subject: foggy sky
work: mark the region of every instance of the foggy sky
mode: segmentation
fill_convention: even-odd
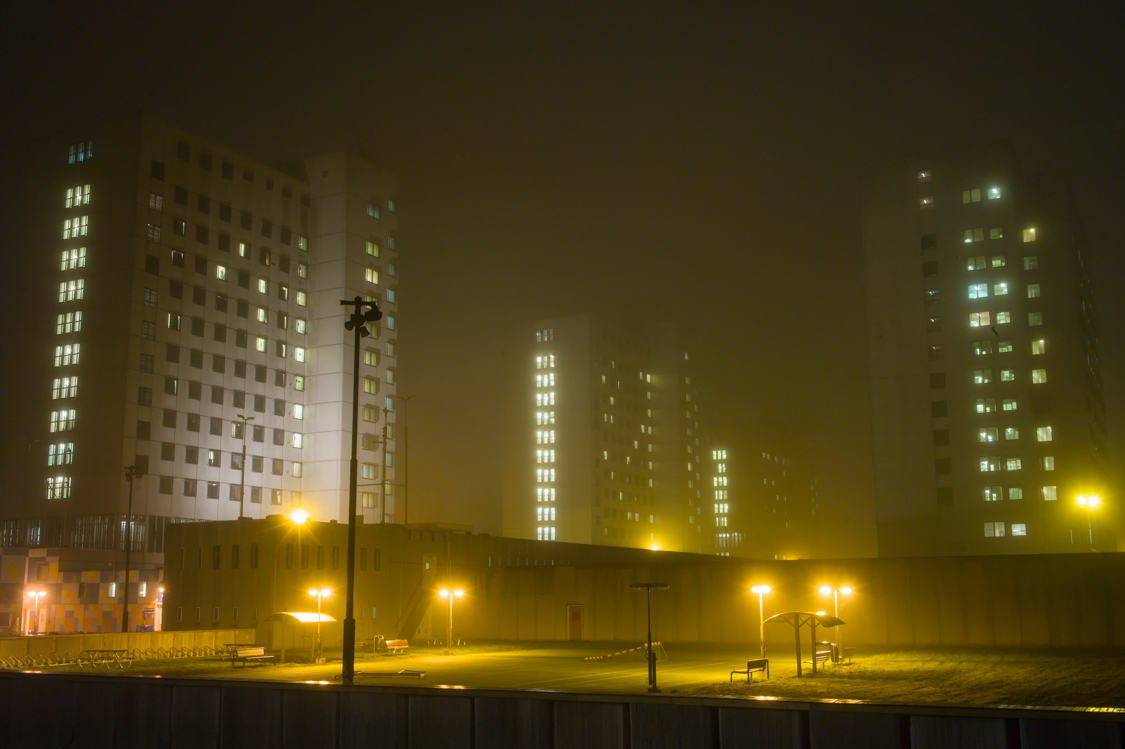
[[[1111,446],[1120,457],[1124,424],[1121,281],[1125,276],[1120,206],[1125,202],[1125,67],[1123,10],[1023,5],[966,14],[944,3],[857,10],[843,4],[782,11],[686,3],[525,3],[309,6],[133,5],[106,12],[101,4],[0,9],[2,196],[3,253],[17,252],[22,143],[43,133],[141,108],[268,164],[342,147],[367,152],[398,175],[401,186],[399,388],[411,401],[411,519],[472,523],[480,531],[499,533],[502,426],[511,369],[535,317],[587,312],[634,321],[676,320],[695,337],[702,424],[729,434],[768,428],[788,439],[812,440],[820,457],[829,519],[855,521],[855,533],[837,553],[873,553],[871,470],[859,213],[869,170],[890,158],[1000,139],[1011,140],[1028,166],[1053,165],[1070,171],[1091,235]],[[5,320],[18,325],[18,295],[4,277]]]

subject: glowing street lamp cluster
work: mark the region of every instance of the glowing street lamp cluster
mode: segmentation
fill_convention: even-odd
[[[448,598],[449,602],[449,617],[447,631],[447,647],[445,651],[446,656],[452,654],[452,637],[453,615],[453,599],[464,595],[464,590],[443,588],[439,592],[439,596],[443,598]]]
[[[760,658],[765,658],[764,629],[765,618],[763,597],[773,591],[769,584],[758,584],[750,587],[750,592],[759,598]],[[834,603],[834,616],[839,619],[839,595],[849,596],[853,594],[853,588],[845,585],[837,588],[829,585],[823,585],[818,588],[818,592],[823,596],[832,595]],[[836,648],[840,648],[840,638],[838,625],[836,626],[834,635],[836,642]],[[816,615],[825,615],[826,611],[816,611]]]

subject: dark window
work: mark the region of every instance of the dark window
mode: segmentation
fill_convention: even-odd
[[[177,412],[171,409],[164,409],[162,415],[162,426],[169,428],[176,428]]]
[[[197,481],[194,479],[185,479],[183,483],[183,494],[187,497],[195,497],[197,494]]]
[[[211,171],[212,167],[212,154],[205,152],[201,152],[199,159],[199,166],[206,171]]]
[[[259,260],[261,265],[269,266],[271,262],[271,253],[269,249],[265,247],[260,247]]]
[[[232,207],[228,204],[220,203],[219,212],[219,216],[222,221],[230,223],[232,219]]]
[[[200,350],[193,349],[190,351],[189,364],[192,367],[202,369],[203,365],[203,352]]]
[[[255,365],[255,381],[263,383],[267,381],[267,368],[263,365]],[[262,410],[264,411],[264,406]]]
[[[225,373],[225,357],[220,355],[213,355],[213,372],[222,374]]]
[[[248,289],[250,282],[250,273],[246,270],[239,270],[238,273],[237,283],[240,288]]]
[[[305,207],[311,206],[311,201],[309,195],[305,194],[302,194],[300,200],[301,205]]]
[[[206,245],[209,241],[209,231],[207,227],[200,225],[196,225],[196,240],[198,243]]]
[[[163,180],[164,176],[164,163],[153,160],[151,163],[151,169],[150,173],[152,178]]]
[[[240,329],[236,331],[236,339],[235,341],[237,347],[246,348],[248,344],[248,332]]]
[[[233,172],[234,170],[233,163],[227,160],[223,160],[221,167],[221,174],[222,178],[230,180],[233,179]]]
[[[252,182],[254,181],[254,174],[252,170],[244,167],[243,174],[243,178],[245,181]]]
[[[252,456],[251,460],[252,462],[251,468],[252,472],[262,473],[264,468],[264,458],[261,456]],[[260,490],[261,491],[260,487],[254,487],[257,497],[252,501],[261,502]]]
[[[224,294],[215,294],[215,308],[217,311],[226,312],[228,308],[228,297]]]
[[[309,565],[309,545],[306,544],[301,546],[300,550],[301,564],[301,569],[307,569]]]
[[[250,544],[250,569],[258,569],[259,551],[259,544]]]
[[[185,187],[179,186],[174,186],[174,199],[175,203],[186,206],[187,205],[188,193]]]
[[[152,402],[152,389],[141,385],[138,390],[138,405],[143,406],[151,406]]]
[[[372,567],[373,571],[379,571],[381,564],[381,550],[376,548],[377,549],[373,549],[372,556]]]
[[[236,300],[236,314],[242,318],[248,318],[248,300],[242,299]],[[245,347],[245,342],[242,346]]]
[[[195,256],[194,261],[194,271],[199,274],[206,275],[207,271],[207,261],[205,256]]]
[[[171,250],[170,254],[171,262],[174,267],[184,267],[184,253],[177,250]],[[174,224],[177,223],[178,220],[174,220]]]
[[[173,477],[169,476],[159,476],[159,494],[166,495],[171,495],[173,492]]]
[[[178,381],[176,377],[164,376],[164,393],[170,395],[178,395]]]
[[[930,387],[933,389],[944,389],[946,385],[944,372],[930,373]]]
[[[279,387],[286,387],[286,372],[283,370],[275,370],[275,385]],[[278,415],[283,415],[283,411],[282,413]]]
[[[925,234],[921,236],[921,250],[932,250],[936,249],[936,234]]]
[[[224,401],[224,388],[220,386],[212,386],[211,391],[211,402],[214,404],[222,404]]]
[[[147,455],[135,455],[134,464],[139,471],[143,474],[149,473],[149,459]]]
[[[272,237],[272,222],[268,220],[263,220],[261,224],[261,235],[268,238]]]
[[[361,571],[366,570],[367,566],[367,549],[362,547],[359,551],[359,568]]]
[[[290,199],[292,198],[292,188],[288,185],[284,185],[282,188],[282,194],[283,198]]]
[[[193,414],[189,413],[187,416],[187,431],[198,432],[200,431],[200,418],[199,414]]]
[[[240,224],[241,228],[248,230],[252,229],[252,215],[249,213],[241,210],[240,215]]]
[[[245,391],[234,390],[232,398],[232,405],[237,408],[245,408]]]
[[[217,544],[213,546],[212,569],[219,569],[221,561],[221,546]]]
[[[183,286],[182,282],[174,280],[169,280],[169,295],[173,298],[178,299],[182,299],[183,293]]]
[[[180,236],[186,236],[186,223],[182,218],[174,217],[172,222],[173,224],[173,234]],[[175,257],[175,251],[172,256]],[[178,264],[182,266],[182,262]]]
[[[246,378],[246,369],[247,363],[243,360],[235,360],[234,367],[234,373],[236,377],[242,378]]]
[[[146,257],[146,262],[145,267],[146,273],[153,275],[159,275],[160,267],[160,263],[159,258],[150,255]]]
[[[266,397],[263,395],[255,395],[254,397],[253,410],[257,412],[265,413],[266,401]]]
[[[180,346],[173,344],[166,344],[166,361],[177,363],[180,361]]]
[[[264,443],[265,427],[260,425],[254,425],[252,429],[252,437],[254,442],[260,443]]]
[[[195,381],[189,381],[188,386],[188,396],[190,399],[199,400],[201,399],[201,395],[202,383]]]
[[[182,142],[178,142],[177,147],[177,158],[184,161],[188,161],[190,158],[190,146],[186,143]]]
[[[225,234],[219,233],[217,241],[217,246],[220,251],[226,252],[230,252],[230,236]]]
[[[218,499],[220,491],[220,486],[218,482],[213,482],[209,481],[207,484],[207,498],[212,499]]]
[[[220,436],[222,435],[222,427],[223,419],[216,417],[210,417],[210,428],[209,432],[211,435]]]
[[[276,445],[281,446],[285,445],[285,429],[273,429],[273,444]]]
[[[187,446],[185,449],[185,463],[193,465],[198,464],[199,448],[195,446]],[[194,490],[194,481],[193,483],[193,492]],[[193,494],[189,496],[195,496]]]
[[[210,207],[210,199],[200,194],[197,199],[197,210],[205,215],[209,215]]]
[[[936,446],[947,446],[950,444],[949,439],[949,430],[933,430],[933,444]]]
[[[203,319],[199,318],[191,318],[191,335],[203,337],[205,330],[205,323]]]
[[[935,401],[931,403],[931,411],[932,417],[943,417],[947,416],[947,401]]]
[[[237,544],[233,544],[231,548],[231,568],[236,570],[240,568],[240,546]]]
[[[286,401],[281,399],[275,399],[274,416],[285,416],[286,412]]]
[[[281,255],[278,260],[278,266],[279,270],[283,273],[290,273],[290,257],[286,255]]]
[[[281,243],[287,245],[291,244],[292,231],[287,227],[281,227],[279,231],[279,235]]]
[[[150,422],[138,420],[136,424],[136,438],[139,440],[150,440]]]
[[[195,286],[192,291],[192,302],[197,305],[204,305],[206,298],[206,288]]]
[[[213,337],[216,342],[225,343],[227,336],[227,330],[226,326],[220,323],[215,323]]]
[[[272,459],[272,471],[271,471],[273,475],[283,475],[284,469],[284,462],[282,459],[278,459],[274,458],[276,459]],[[278,504],[281,502],[277,502],[274,504]]]
[[[923,277],[934,277],[938,276],[938,263],[935,261],[923,262]]]

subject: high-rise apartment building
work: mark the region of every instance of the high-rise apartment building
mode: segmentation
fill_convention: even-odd
[[[342,327],[347,313],[339,301],[359,296],[378,301],[385,315],[362,345],[360,509],[365,522],[393,521],[397,247],[396,185],[392,177],[363,158],[341,152],[312,157],[294,171],[272,168],[139,112],[42,139],[32,144],[22,249],[14,258],[22,285],[20,319],[10,321],[18,367],[5,394],[12,420],[4,431],[0,545],[120,549],[130,527],[134,550],[159,557],[166,523],[265,516],[301,505],[316,519],[346,521],[350,439],[352,338]],[[133,481],[133,519],[127,524],[125,466],[135,466],[146,475]]]
[[[1091,547],[1085,512],[1076,497],[1104,489],[1105,414],[1097,344],[1097,319],[1090,276],[1090,249],[1079,213],[1065,180],[1056,174],[1023,172],[1008,149],[999,148],[976,153],[926,158],[890,167],[883,175],[864,213],[864,254],[876,501],[880,555],[905,555],[1088,551]],[[1105,533],[1099,549],[1116,543]]]
[[[671,325],[635,329],[579,315],[540,321],[531,337],[522,378],[518,424],[504,487],[503,531],[505,536],[573,542],[702,552],[710,542],[710,502],[704,501],[697,391],[694,384],[690,354]]]

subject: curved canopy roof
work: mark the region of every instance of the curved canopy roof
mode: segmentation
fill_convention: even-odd
[[[773,616],[765,620],[762,624],[773,623],[786,623],[797,626],[809,624],[815,620],[817,626],[832,627],[846,624],[845,622],[834,616],[812,612],[785,612]]]
[[[318,614],[315,612],[279,612],[266,617],[265,621],[294,621],[302,623],[313,623],[317,622]],[[320,613],[320,622],[335,622],[338,621],[328,614]]]

